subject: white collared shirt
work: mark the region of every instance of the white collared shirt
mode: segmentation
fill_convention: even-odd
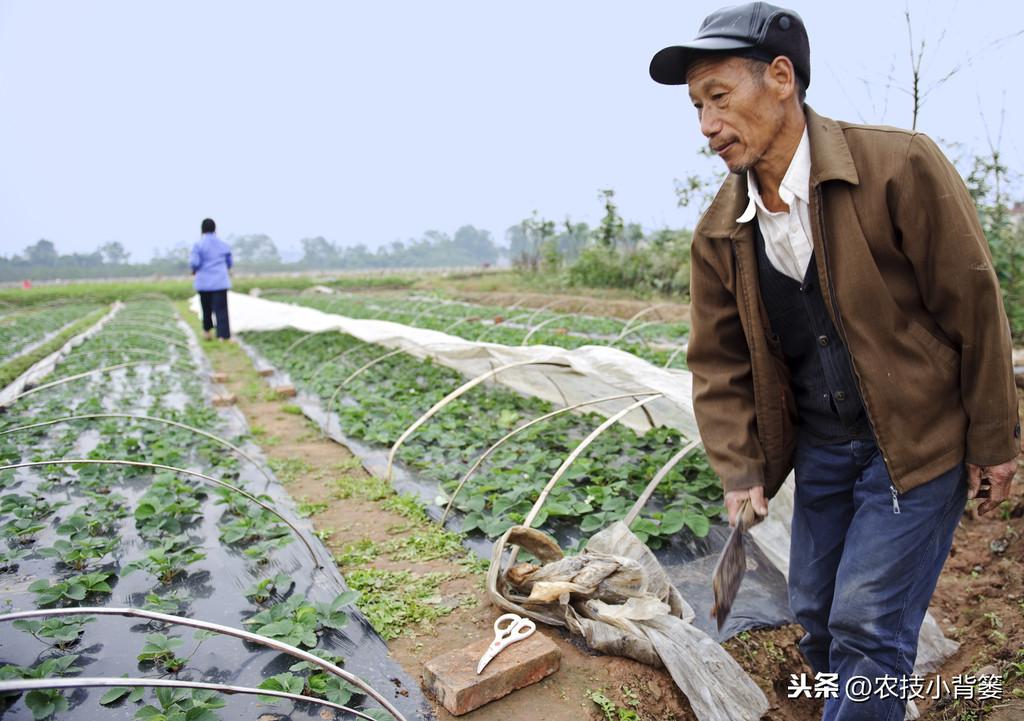
[[[771,212],[763,204],[754,172],[748,169],[747,174],[749,205],[736,222],[747,223],[756,216],[764,239],[767,257],[776,269],[799,282],[803,281],[813,249],[809,216],[809,180],[811,161],[808,134],[805,126],[801,140],[780,185],[779,194],[782,201],[789,207],[789,211]]]

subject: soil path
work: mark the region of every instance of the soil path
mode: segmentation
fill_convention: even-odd
[[[276,473],[292,495],[308,513],[352,586],[359,579],[368,606],[359,604],[387,640],[394,658],[415,678],[421,678],[423,664],[435,656],[492,636],[491,624],[500,613],[485,600],[482,564],[473,560],[446,534],[424,519],[416,504],[396,496],[384,482],[369,475],[347,449],[329,440],[285,398],[279,398],[256,373],[247,355],[235,343],[202,342],[215,371],[228,374],[227,384]],[[1023,719],[1024,673],[1024,483],[1017,481],[1011,501],[1001,511],[982,518],[965,515],[931,606],[945,633],[963,644],[941,671],[947,681],[962,673],[995,672],[1005,677],[1004,702],[940,702],[924,708],[923,721],[966,721]],[[695,720],[688,704],[666,673],[624,658],[591,655],[568,641],[558,629],[540,628],[563,652],[561,669],[546,680],[464,716],[469,721],[569,721],[611,719],[646,721]],[[766,721],[815,721],[822,714],[819,700],[786,698],[789,674],[810,673],[796,646],[803,630],[796,626],[742,633],[724,645],[766,693],[772,705]],[[606,715],[590,698],[591,691],[603,693],[617,706]],[[453,719],[442,707],[434,706],[438,720]],[[178,310],[194,325],[194,317],[181,305]]]

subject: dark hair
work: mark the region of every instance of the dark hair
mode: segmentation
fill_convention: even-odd
[[[764,74],[770,64],[760,59],[747,57],[743,59],[749,71],[757,83],[759,87],[763,87],[764,83]],[[799,102],[803,104],[805,100],[807,85],[803,79],[799,74],[795,74],[796,88]]]
[[[215,232],[216,228],[215,222],[211,218],[207,218],[202,221],[201,227],[201,231],[203,234]]]

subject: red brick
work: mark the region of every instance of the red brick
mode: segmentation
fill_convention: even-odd
[[[212,397],[212,402],[214,406],[226,406],[235,404],[236,400],[236,396],[230,392],[225,394],[217,394]]]
[[[294,397],[296,394],[296,389],[293,385],[287,384],[274,386],[274,393],[280,398],[285,398]]]
[[[481,674],[476,674],[476,666],[493,639],[489,638],[433,659],[425,665],[423,677],[424,687],[453,715],[462,715],[514,691],[537,682],[557,671],[560,664],[561,652],[551,640],[538,632],[524,640],[514,643],[503,650],[487,665]]]
[[[268,377],[274,374],[274,369],[269,367],[263,367],[257,369],[258,375],[262,377]]]

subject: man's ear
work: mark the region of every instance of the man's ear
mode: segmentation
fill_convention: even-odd
[[[795,70],[793,65],[789,58],[784,56],[777,56],[769,65],[765,73],[767,82],[780,100],[787,100],[795,96],[797,90]]]

